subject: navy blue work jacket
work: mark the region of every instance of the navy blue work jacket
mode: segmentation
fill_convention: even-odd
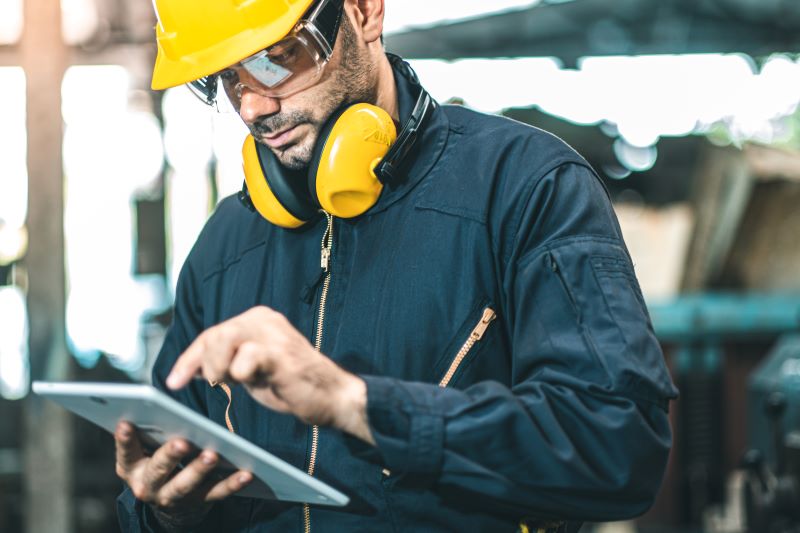
[[[373,448],[332,428],[320,428],[314,476],[349,495],[352,503],[344,508],[310,506],[311,532],[366,531],[516,531],[521,519],[613,520],[636,516],[649,509],[659,488],[671,443],[667,412],[669,400],[676,396],[607,193],[589,164],[557,137],[515,121],[448,105],[438,106],[420,138],[420,149],[398,183],[386,188],[375,206],[357,219],[333,219],[333,244],[321,351],[347,370],[362,376],[368,387],[368,422],[378,446]],[[322,290],[321,243],[328,223],[324,216],[296,230],[279,229],[230,198],[220,202],[186,261],[178,281],[174,321],[153,370],[153,382],[160,389],[176,358],[203,330],[260,304],[275,309],[314,342]],[[290,415],[275,413],[255,402],[241,386],[233,386],[229,414],[234,431],[298,468],[308,469],[312,429]],[[216,504],[199,531],[272,532],[300,531],[304,528],[303,505],[235,497]],[[220,387],[195,380],[186,388],[170,395],[224,426],[228,397]],[[124,532],[159,531],[151,511],[126,490],[119,499],[120,523]],[[395,66],[401,119],[410,115],[414,100],[408,78]]]

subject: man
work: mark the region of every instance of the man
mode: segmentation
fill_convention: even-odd
[[[224,90],[254,136],[295,180],[304,181],[307,168],[322,164],[316,148],[327,118],[347,104],[365,101],[385,110],[396,124],[421,126],[373,206],[351,219],[322,214],[291,230],[273,224],[231,199],[224,200],[206,225],[182,271],[177,288],[174,322],[153,370],[153,382],[180,401],[352,497],[345,509],[230,497],[252,479],[245,471],[216,483],[205,478],[219,458],[208,450],[179,471],[176,467],[189,451],[188,443],[175,439],[147,457],[128,423],[117,428],[117,472],[130,488],[120,497],[119,512],[123,531],[513,531],[537,526],[575,531],[582,520],[612,520],[636,516],[652,505],[672,441],[666,411],[675,395],[607,195],[589,164],[559,140],[534,128],[460,107],[432,105],[419,121],[420,91],[406,63],[382,50],[384,0],[256,0],[230,3],[157,0],[159,49],[153,84],[158,88],[192,82],[210,104]],[[309,63],[301,69],[281,63],[299,45]]]

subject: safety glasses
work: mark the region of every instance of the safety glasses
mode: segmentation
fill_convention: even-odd
[[[218,98],[224,93],[235,109],[239,109],[244,92],[249,90],[266,97],[285,97],[308,88],[319,80],[331,56],[340,25],[344,0],[319,0],[285,38],[265,49],[215,74],[186,84],[192,92],[205,103],[220,108]]]

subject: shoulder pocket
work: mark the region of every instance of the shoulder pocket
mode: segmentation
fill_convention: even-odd
[[[649,317],[643,297],[631,265],[627,257],[593,256],[591,260],[592,270],[608,310],[627,346],[635,346],[635,341],[639,336],[638,330],[644,326],[643,322],[649,325]]]
[[[616,345],[620,355],[605,354],[606,363],[618,386],[636,396],[663,406],[666,398],[674,396],[674,389],[668,374],[660,345],[655,337],[647,308],[631,262],[626,253],[620,251],[619,255],[593,255],[590,261],[592,272],[616,334],[598,329],[595,336],[609,348]],[[620,340],[614,342],[610,340],[615,337]]]
[[[663,405],[667,398],[674,396],[674,391],[659,343],[654,334],[648,313],[629,257],[621,241],[597,237],[582,237],[568,240],[550,248],[545,254],[545,266],[554,274],[550,284],[561,290],[557,297],[564,303],[548,302],[544,331],[551,344],[543,348],[552,349],[552,357],[570,375],[579,374],[594,386]],[[547,292],[549,296],[556,297],[557,292]]]

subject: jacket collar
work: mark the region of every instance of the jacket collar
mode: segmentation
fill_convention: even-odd
[[[366,214],[368,215],[381,212],[405,196],[431,171],[443,150],[447,140],[449,129],[449,123],[445,114],[436,102],[428,120],[419,135],[413,150],[399,168],[398,179],[385,186],[378,201]],[[398,111],[401,127],[410,117],[420,91],[412,79],[413,71],[408,63],[393,54],[387,54],[393,70],[398,100]]]

